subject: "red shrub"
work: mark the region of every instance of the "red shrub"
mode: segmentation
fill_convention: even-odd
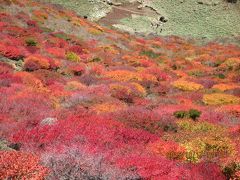
[[[37,22],[32,20],[28,20],[27,23],[27,25],[31,27],[35,27],[37,24]]]
[[[63,48],[51,47],[49,48],[47,48],[46,51],[50,54],[57,58],[65,58],[65,50]]]
[[[37,156],[30,154],[22,152],[10,151],[0,151],[0,167],[1,165],[0,172],[0,179],[20,179],[39,180],[43,180],[44,178],[47,174],[48,170],[44,167],[39,164],[39,159]]]
[[[83,74],[80,78],[80,82],[86,85],[92,85],[97,83],[99,79],[93,74],[89,73],[87,73]]]
[[[80,76],[85,73],[86,69],[86,65],[82,63],[83,64],[77,64],[69,67],[70,70],[74,75],[79,76]]]
[[[61,179],[64,177],[69,177],[69,179],[133,179],[140,178],[136,174],[130,171],[125,171],[118,168],[109,162],[104,158],[104,154],[100,153],[96,154],[91,152],[87,149],[83,147],[78,148],[74,147],[65,147],[61,153],[57,152],[57,153],[52,152],[50,153],[45,153],[43,157],[44,164],[51,170],[51,172],[48,177],[50,179]]]
[[[161,119],[158,114],[152,111],[148,110],[144,108],[138,107],[131,107],[126,110],[119,111],[115,113],[112,114],[113,117],[129,126],[130,127],[141,129],[148,131],[152,133],[159,133],[163,130],[164,126],[160,120]]]
[[[200,80],[200,78],[195,81],[195,82],[200,84],[204,86],[206,88],[210,88],[217,83],[212,79],[208,78],[204,77],[206,78],[201,78]]]
[[[23,59],[23,54],[21,53],[19,49],[13,46],[10,46],[0,43],[0,54],[10,59],[17,60],[21,59],[22,57]]]
[[[140,147],[149,143],[157,140],[157,136],[151,134],[143,131],[129,128],[125,128],[122,124],[112,120],[108,118],[102,118],[95,116],[91,116],[89,117],[70,118],[67,120],[61,121],[60,120],[58,124],[50,126],[39,126],[30,130],[23,129],[17,133],[13,137],[13,141],[16,142],[22,143],[24,147],[33,149],[37,149],[41,150],[43,148],[60,147],[65,145],[68,146],[75,144],[76,145],[84,145],[90,148],[100,151],[106,152],[114,150],[116,151],[122,148],[130,146],[135,147]]]
[[[11,46],[18,47],[18,48],[22,53],[22,50],[20,50],[25,43],[26,42],[22,39],[18,37],[14,37],[7,35],[3,35],[3,33],[0,37],[3,39],[2,42],[2,44],[5,44],[7,46]]]
[[[208,109],[210,110],[203,111],[200,118],[202,120],[207,121],[211,123],[218,124],[226,124],[230,125],[230,115],[229,117],[226,113],[222,112],[216,111],[213,109]]]
[[[78,45],[73,45],[75,46],[71,46],[68,50],[69,52],[73,52],[79,55],[83,54],[83,52],[84,52],[82,47]]]
[[[0,22],[0,30],[2,31],[7,25],[7,23],[5,22]]]
[[[51,71],[43,69],[41,69],[34,71],[33,74],[36,78],[37,77],[44,85],[48,85],[46,86],[53,84],[57,82],[64,82],[64,81],[61,75],[58,73],[54,71]]]
[[[131,156],[122,157],[117,160],[117,166],[124,169],[128,169],[134,171],[132,172],[136,172],[144,179],[151,179],[155,180],[162,179],[166,180],[179,179],[192,179],[203,180],[207,179],[212,180],[218,179],[220,180],[224,180],[225,178],[220,169],[217,165],[213,164],[209,164],[203,163],[195,165],[192,165],[188,166],[183,164],[172,162],[174,161],[167,160],[161,157],[146,156],[142,155],[141,156],[137,155],[129,155]]]
[[[13,72],[13,67],[10,65],[6,63],[2,62],[0,62],[0,75],[4,74],[8,74]]]
[[[8,26],[10,27],[6,27],[5,30],[6,31],[8,35],[15,37],[19,37],[27,34],[30,32],[25,31],[25,29],[21,27],[17,26]]]
[[[169,79],[169,76],[159,68],[157,67],[152,67],[148,68],[143,72],[154,75],[157,79],[159,81],[164,81]]]
[[[194,165],[190,165],[189,171],[190,169],[191,173],[191,179],[206,180],[206,179],[213,180],[217,179],[218,180],[222,180],[226,179],[226,178],[221,171],[220,167],[213,163],[201,163]]]
[[[161,96],[161,95],[165,95],[169,92],[170,88],[170,87],[169,83],[168,85],[163,84],[159,84],[159,85],[151,87],[150,88],[151,92],[155,93]]]
[[[60,61],[56,59],[52,59],[48,58],[50,69],[55,70],[59,69],[61,65],[61,62]]]
[[[7,114],[9,114],[9,117],[15,121],[16,123],[20,122],[21,126],[19,124],[19,130],[22,127],[29,128],[27,127],[32,127],[36,126],[39,122],[41,120],[45,118],[50,117],[53,109],[53,104],[52,100],[45,95],[44,94],[36,93],[29,91],[17,92],[23,90],[25,90],[24,89],[20,87],[16,87],[16,89],[13,85],[13,87],[7,88],[6,89],[1,91],[0,102],[0,113]],[[10,132],[11,130],[9,127],[8,131]]]
[[[25,48],[28,53],[31,54],[35,54],[39,53],[39,48],[35,46],[28,46]]]
[[[7,138],[11,136],[13,131],[15,131],[20,128],[18,127],[16,122],[10,118],[10,117],[7,113],[3,113],[1,114],[0,115],[0,127],[1,131],[0,132],[0,136],[2,139]]]
[[[131,170],[136,173],[140,175],[141,178],[146,179],[154,179],[152,180],[163,179],[167,180],[174,179],[191,179],[190,172],[182,166],[178,165],[171,161],[161,157],[146,156],[142,155],[141,156],[137,155],[129,155],[131,156],[121,157],[121,159],[117,160],[117,166],[123,169],[126,169]]]
[[[4,87],[2,86],[9,87],[10,87],[12,83],[19,83],[21,82],[20,78],[13,76],[15,75],[9,74],[3,74],[1,75],[0,73],[0,88],[1,86]]]
[[[93,74],[94,75],[101,75],[104,71],[104,67],[102,65],[98,64],[94,64],[93,66],[92,64],[90,71],[89,69],[89,73]]]

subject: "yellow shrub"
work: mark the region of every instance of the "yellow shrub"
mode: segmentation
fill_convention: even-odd
[[[203,158],[211,160],[217,157],[220,158],[233,157],[236,153],[234,144],[229,137],[228,131],[223,127],[206,122],[195,122],[191,120],[182,120],[177,122],[179,129],[176,135],[170,134],[167,140],[174,140],[181,144],[186,150],[186,160],[190,162],[195,162],[193,163],[199,162]]]
[[[230,58],[228,59],[219,67],[222,68],[230,70],[235,70],[233,71],[238,70],[240,69],[240,58]]]
[[[232,95],[220,93],[215,93],[213,94],[205,94],[203,97],[203,102],[208,105],[216,105],[233,104],[239,104],[240,102],[240,98],[237,97]]]
[[[212,124],[205,121],[201,122],[194,122],[191,120],[179,120],[181,121],[177,121],[177,125],[183,130],[193,132],[206,132],[217,131],[222,130],[222,128],[218,126],[216,126]]]
[[[196,139],[195,139],[184,144],[183,145],[186,149],[186,160],[190,162],[195,163],[199,162],[199,161],[203,154],[205,149],[205,144],[201,141],[202,140],[198,138]]]
[[[108,45],[104,46],[100,46],[99,48],[103,49],[105,53],[113,55],[115,55],[119,54],[119,52],[116,47]]]
[[[80,58],[76,53],[72,52],[67,52],[66,55],[67,60],[74,62],[80,62],[81,59]]]
[[[201,84],[193,83],[195,82],[190,82],[183,80],[178,80],[174,82],[173,85],[175,87],[181,90],[188,91],[196,91],[202,89],[203,89],[203,86]]]
[[[103,32],[97,29],[93,28],[89,28],[88,31],[90,33],[94,35],[99,35],[103,33]]]
[[[186,152],[186,157],[187,161],[196,163],[197,162],[204,156],[206,158],[211,159],[217,157],[222,157],[231,156],[235,154],[234,145],[228,137],[210,136],[211,137],[205,136],[207,137],[200,137],[192,140],[182,145],[186,148],[187,154]]]
[[[235,146],[233,142],[232,142],[230,138],[226,137],[222,137],[216,136],[217,137],[212,136],[214,137],[206,137],[202,139],[204,141],[205,145],[205,156],[209,158],[213,158],[217,156],[223,157],[226,156],[231,156],[235,154]]]

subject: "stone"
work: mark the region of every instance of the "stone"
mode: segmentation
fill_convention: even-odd
[[[59,121],[55,118],[54,118],[48,117],[50,118],[46,118],[41,121],[40,125],[44,126],[47,125],[52,125],[57,123],[55,122]]]

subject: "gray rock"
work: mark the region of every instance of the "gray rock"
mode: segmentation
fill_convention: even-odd
[[[46,118],[42,120],[40,124],[41,126],[50,125],[56,124],[57,121],[59,121],[55,118],[48,117],[50,118]]]

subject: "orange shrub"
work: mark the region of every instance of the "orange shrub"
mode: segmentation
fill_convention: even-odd
[[[83,19],[76,17],[72,17],[71,20],[72,23],[77,26],[87,26],[87,24]]]
[[[170,141],[157,141],[157,142],[151,145],[150,149],[154,152],[158,154],[162,155],[170,159],[175,160],[185,160],[185,155],[186,151],[184,147],[177,144],[177,143]]]
[[[144,97],[146,94],[145,88],[140,85],[141,84],[135,83],[125,83],[121,84],[117,83],[112,83],[114,84],[110,84],[110,91],[113,97],[117,98],[121,100],[131,100],[136,97]]]
[[[133,87],[137,94],[139,94],[140,97],[142,97],[146,95],[146,91],[144,87],[141,85],[137,83],[134,82],[129,84]]]
[[[44,178],[47,174],[48,170],[44,167],[39,164],[39,158],[36,156],[28,153],[12,151],[1,151],[0,154],[0,179],[18,179],[39,180],[43,180]]]
[[[137,66],[149,67],[154,65],[154,62],[150,60],[149,59],[148,57],[139,55],[126,55],[121,58],[128,64],[132,66],[138,67]]]
[[[111,46],[100,46],[100,49],[101,47],[104,51],[104,52],[112,55],[116,55],[120,53],[119,52],[116,48],[117,47]]]
[[[98,104],[92,107],[94,108],[92,108],[95,112],[99,113],[112,112],[113,112],[121,110],[125,108],[126,106],[125,104],[121,104],[117,103],[105,102],[107,103]]]
[[[217,84],[212,87],[213,89],[217,89],[221,91],[225,91],[230,90],[237,88],[239,88],[239,86],[234,84],[226,84],[220,83],[222,84]]]
[[[126,55],[121,58],[129,64],[129,65],[133,66],[137,67],[135,66],[140,66],[141,64],[140,60],[143,59],[138,56],[136,56]]]
[[[33,14],[35,17],[34,18],[38,21],[43,23],[47,18],[48,20],[48,14],[46,12],[39,10],[35,10],[34,9]]]
[[[151,74],[141,73],[141,77],[143,82],[148,83],[152,84],[150,83],[156,83],[157,81],[157,80],[156,76],[155,76]]]
[[[27,72],[18,72],[14,75],[17,77],[20,77],[24,85],[26,85],[28,87],[35,89],[44,89],[44,87],[41,81],[32,74]]]
[[[143,79],[139,73],[129,71],[125,70],[114,70],[116,71],[112,71],[106,72],[105,76],[114,80],[126,82],[129,81],[142,81]]]
[[[67,82],[67,84],[65,88],[68,90],[74,90],[72,91],[77,90],[81,90],[86,89],[86,86],[83,84],[77,81],[69,81],[71,82]]]
[[[48,69],[50,66],[48,59],[45,58],[41,56],[37,55],[32,55],[28,57],[24,60],[24,69],[29,70],[27,71],[32,71],[40,69]]]

